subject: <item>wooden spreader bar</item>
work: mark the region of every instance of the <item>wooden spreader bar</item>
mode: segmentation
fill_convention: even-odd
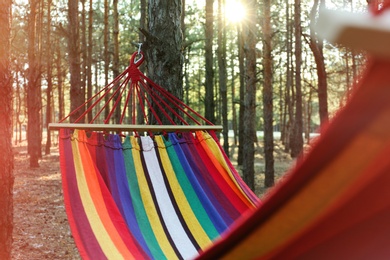
[[[133,132],[131,131],[142,132],[169,132],[180,131],[184,132],[188,131],[211,130],[219,131],[223,129],[221,125],[137,125],[115,124],[99,124],[65,123],[49,123],[49,130],[72,129],[88,130],[103,131],[113,132],[122,131]]]

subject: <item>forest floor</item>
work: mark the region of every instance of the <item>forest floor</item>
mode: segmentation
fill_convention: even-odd
[[[15,157],[14,170],[15,183],[14,181],[14,226],[12,258],[16,260],[61,259],[81,259],[72,237],[68,223],[63,201],[63,197],[59,161],[58,147],[53,147],[50,155],[44,155],[40,162],[40,167],[35,169],[29,168],[29,161],[26,146],[18,146],[14,148]],[[266,190],[263,185],[264,179],[264,161],[262,157],[262,149],[261,144],[256,147],[256,160],[255,164],[256,174],[255,180],[256,186],[256,194],[260,197],[264,196]],[[277,144],[275,147],[275,180],[280,179],[292,163],[291,157],[283,152],[282,146]],[[232,147],[232,162],[235,162],[236,149]]]

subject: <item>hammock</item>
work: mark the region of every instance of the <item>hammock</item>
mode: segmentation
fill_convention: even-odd
[[[129,67],[111,83],[84,104],[70,114],[59,123],[50,125],[51,129],[60,129],[60,160],[65,205],[73,237],[83,259],[189,259],[194,258],[224,233],[240,217],[254,210],[260,204],[259,200],[245,184],[219,145],[215,130],[221,128],[213,125],[165,90],[148,79],[138,68],[143,60],[143,52],[137,52],[132,55]],[[156,109],[173,124],[179,121],[181,125],[168,125],[152,126],[147,124],[151,113],[158,124],[163,122]],[[108,124],[120,103],[121,98],[126,100],[122,105],[122,113],[118,124]],[[76,120],[77,124],[64,122],[71,116],[83,108],[88,108]],[[111,102],[111,109],[102,123],[98,122],[107,105],[104,101]],[[96,113],[91,122],[83,125],[85,118],[91,110]],[[127,118],[126,109],[131,112],[131,124],[122,124]],[[146,124],[137,126],[136,119],[141,115]],[[147,109],[143,108],[142,102],[147,103]],[[134,104],[141,104],[141,108],[137,108]],[[107,132],[118,131],[114,135]],[[152,102],[158,106],[152,107]]]

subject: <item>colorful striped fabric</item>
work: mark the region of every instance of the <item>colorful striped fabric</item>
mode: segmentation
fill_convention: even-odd
[[[244,183],[232,166],[216,141],[215,134],[203,132],[176,134],[170,132],[166,137],[159,135],[153,137],[147,136],[136,137],[128,135],[124,140],[118,135],[106,135],[95,132],[89,133],[79,130],[72,131],[63,129],[60,133],[60,155],[65,205],[71,229],[77,246],[83,259],[191,259],[196,257],[207,248],[239,218],[255,209],[260,203],[258,199]]]
[[[369,64],[352,98],[345,107],[326,128],[304,159],[300,161],[285,180],[263,202],[262,206],[250,215],[240,221],[216,243],[202,254],[198,259],[390,259],[390,87],[390,62],[383,60],[376,60]]]

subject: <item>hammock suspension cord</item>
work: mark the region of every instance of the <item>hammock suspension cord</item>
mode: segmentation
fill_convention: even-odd
[[[131,56],[129,66],[110,83],[65,117],[59,121],[59,124],[68,122],[71,116],[80,113],[80,116],[71,123],[103,124],[105,125],[112,124],[114,119],[116,124],[148,125],[156,124],[162,126],[164,125],[162,117],[171,125],[175,125],[188,126],[192,125],[199,126],[214,126],[211,122],[183,102],[167,90],[155,83],[141,72],[139,68],[142,64],[144,60],[144,54],[140,49]],[[95,111],[94,117],[87,123],[87,115]],[[119,117],[115,118],[115,115],[119,108],[121,109]],[[102,119],[102,112],[105,112],[106,117]],[[155,122],[151,122],[151,116],[153,116]],[[52,124],[52,128],[57,128],[56,124]],[[221,129],[218,125],[215,129]],[[136,122],[140,121],[142,117],[142,122]]]

